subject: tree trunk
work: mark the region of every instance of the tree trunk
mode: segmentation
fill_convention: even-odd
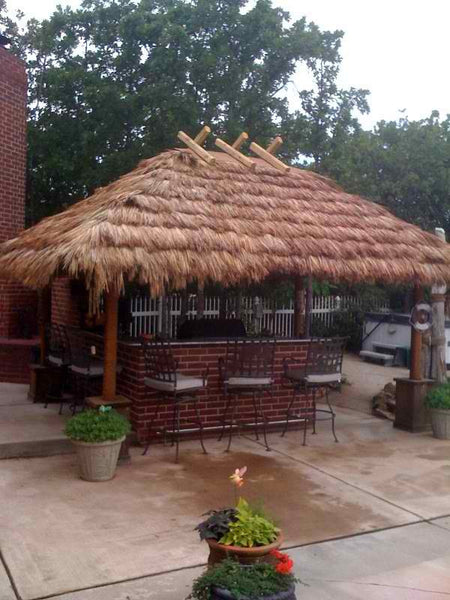
[[[438,285],[436,284],[432,286],[431,294],[432,312],[431,347],[431,378],[441,383],[446,382],[446,362],[445,315],[445,296],[447,289],[445,285]],[[435,233],[441,240],[445,242],[445,234],[444,230],[440,228],[436,228]]]

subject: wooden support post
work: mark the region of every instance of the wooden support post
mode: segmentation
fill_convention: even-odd
[[[294,306],[293,337],[302,337],[304,334],[304,323],[305,301],[305,291],[304,278],[299,276],[298,275],[295,279]]]
[[[160,332],[162,337],[165,338],[169,337],[169,307],[168,305],[170,301],[170,297],[166,293],[160,297],[160,304],[161,326],[161,330]]]
[[[104,366],[103,389],[103,399],[105,404],[115,400],[116,394],[117,360],[118,314],[118,301],[119,295],[117,291],[111,290],[105,294],[105,306],[106,318],[104,330]]]
[[[431,379],[435,380],[440,383],[444,383],[447,379],[446,372],[446,354],[445,321],[445,296],[447,289],[446,285],[440,285],[436,284],[432,286],[431,295],[432,317],[431,342]],[[435,228],[435,233],[441,240],[445,242],[445,231],[440,228]]]
[[[198,283],[197,292],[197,309],[196,318],[201,320],[204,316],[205,299],[204,292],[204,282]]]
[[[179,322],[180,324],[184,322],[185,321],[187,317],[188,307],[188,293],[186,288],[182,290],[181,295],[180,319]]]
[[[47,325],[49,325],[51,321],[51,286],[47,286],[39,291],[38,296],[38,324],[40,344],[40,364],[44,365],[47,352],[46,343],[47,343],[46,332]]]
[[[307,286],[305,304],[305,337],[310,339],[311,335],[311,326],[312,306],[313,296],[312,281],[312,277],[308,275],[307,280]]]
[[[236,299],[235,311],[235,315],[237,319],[241,319],[242,313],[242,289],[239,287],[237,292]]]
[[[422,334],[411,326],[411,349],[410,380],[422,380],[421,357]],[[414,288],[414,305],[423,300],[423,288],[416,284]]]

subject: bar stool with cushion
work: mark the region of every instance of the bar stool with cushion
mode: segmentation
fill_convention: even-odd
[[[219,375],[226,401],[225,409],[222,419],[222,429],[219,440],[223,438],[226,427],[228,427],[228,443],[226,453],[230,450],[233,432],[233,424],[239,426],[236,416],[238,396],[251,394],[253,407],[255,437],[259,441],[259,420],[262,424],[264,443],[267,451],[271,450],[267,441],[267,419],[262,408],[262,397],[265,392],[273,398],[274,366],[276,340],[272,338],[255,339],[228,340],[225,358],[219,358]]]
[[[282,436],[286,433],[290,419],[304,419],[303,445],[306,445],[306,434],[308,422],[312,422],[314,435],[316,431],[316,421],[321,420],[331,420],[333,435],[336,443],[338,441],[335,431],[335,414],[329,402],[328,393],[329,388],[335,388],[341,384],[343,355],[347,339],[343,337],[325,338],[311,339],[308,345],[306,362],[295,361],[291,358],[284,359],[284,378],[288,386],[292,388],[292,397],[286,413],[286,421]],[[307,395],[312,393],[312,406],[299,406],[298,411],[293,410],[294,403],[298,395]],[[324,398],[327,408],[317,408],[316,401],[317,390],[325,390]]]
[[[193,423],[199,428],[201,446],[204,454],[207,454],[203,440],[203,426],[197,406],[197,393],[203,391],[208,392],[208,369],[199,376],[192,376],[181,373],[178,369],[178,361],[173,357],[170,342],[162,339],[150,340],[143,339],[142,344],[145,360],[146,370],[145,385],[148,389],[158,393],[158,398],[149,432],[148,441],[143,454],[147,453],[150,443],[153,424],[158,415],[162,403],[167,402],[173,405],[171,438],[172,444],[176,446],[175,462],[178,462],[179,454],[180,422],[180,408],[183,404],[192,403],[195,411],[196,417]],[[163,428],[164,440],[167,433],[167,429]]]

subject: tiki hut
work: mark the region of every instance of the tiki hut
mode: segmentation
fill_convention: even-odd
[[[450,247],[437,237],[395,217],[381,206],[357,196],[346,193],[332,181],[310,171],[285,166],[273,156],[274,143],[266,152],[254,143],[250,148],[263,158],[247,158],[239,152],[240,141],[231,147],[219,140],[220,152],[207,152],[192,139],[180,135],[189,148],[170,150],[140,163],[136,169],[59,214],[45,219],[0,247],[0,276],[16,279],[33,288],[43,288],[62,275],[83,279],[95,303],[106,292],[105,365],[104,397],[109,398],[115,394],[115,340],[117,336],[117,298],[127,281],[136,281],[149,287],[152,294],[161,294],[166,287],[181,289],[190,281],[210,279],[227,285],[243,281],[259,281],[272,274],[311,276],[332,281],[358,282],[371,281],[429,284],[450,281]]]

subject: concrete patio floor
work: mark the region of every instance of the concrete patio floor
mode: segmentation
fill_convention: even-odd
[[[294,547],[300,576],[311,586],[299,589],[300,598],[423,598],[419,595],[372,595],[384,583],[391,586],[418,578],[417,566],[427,562],[425,583],[410,586],[435,591],[440,599],[450,591],[450,584],[440,576],[450,565],[450,519],[444,519],[431,528],[429,521],[450,515],[450,443],[433,439],[430,434],[411,434],[393,429],[391,423],[339,407],[337,425],[340,444],[333,443],[328,423],[321,424],[318,436],[308,435],[308,447],[301,447],[299,431],[290,431],[284,439],[275,433],[270,435],[271,453],[250,438],[235,438],[230,455],[223,452],[225,444],[209,440],[207,457],[202,455],[197,441],[182,442],[180,464],[174,465],[172,447],[154,446],[145,458],[135,448],[131,464],[119,468],[115,480],[97,485],[77,479],[75,455],[0,461],[0,547],[4,563],[20,597],[26,600],[66,594],[64,600],[167,598],[173,600],[186,596],[182,577],[192,580],[196,566],[206,563],[207,551],[193,530],[205,510],[231,504],[234,496],[227,477],[237,466],[247,465],[249,470],[244,495],[251,500],[262,499],[266,510],[277,519],[285,534],[284,547]],[[384,529],[378,533],[323,544],[324,541]],[[366,582],[371,594],[361,587],[344,587],[354,578]],[[126,591],[131,586],[149,586],[145,595]],[[395,536],[403,537],[397,552],[407,552],[405,561],[397,554]],[[174,571],[160,580],[162,588],[157,588],[158,574]],[[137,582],[111,587],[114,583],[133,579]],[[359,567],[352,573],[348,571],[357,559]],[[97,596],[105,585],[109,595]],[[323,595],[310,595],[319,586]],[[383,536],[394,536],[386,546]]]

